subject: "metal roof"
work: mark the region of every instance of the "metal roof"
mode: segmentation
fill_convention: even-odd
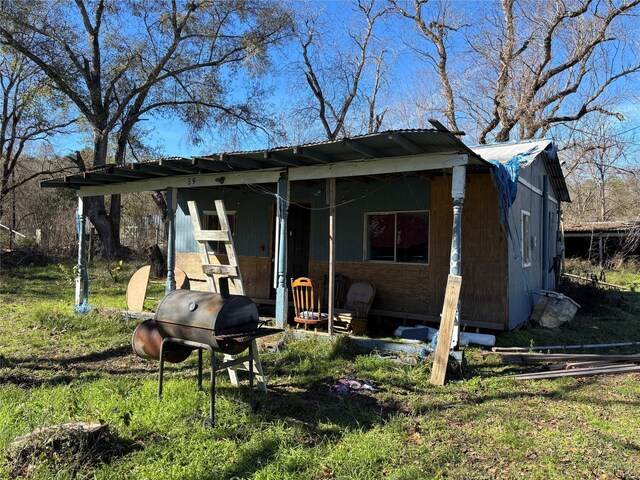
[[[552,140],[546,139],[497,144],[481,145],[469,147],[476,153],[486,160],[495,160],[501,163],[506,163],[517,157],[519,163],[522,168],[526,168],[539,158],[543,160],[548,173],[551,185],[560,201],[569,202],[571,201],[569,193],[558,157],[556,147]]]
[[[564,227],[564,231],[567,233],[592,233],[623,232],[627,232],[634,228],[638,228],[638,222],[632,221],[604,221],[600,222],[565,222]]]
[[[91,169],[83,173],[41,182],[41,187],[81,189],[81,187],[114,185],[164,177],[191,175],[203,173],[221,173],[254,171],[277,168],[325,165],[358,160],[384,159],[425,154],[465,154],[469,156],[469,165],[486,165],[483,161],[457,137],[435,121],[436,129],[397,130],[352,137],[347,137],[333,141],[252,151],[220,153],[189,158],[166,158],[151,162],[135,163],[123,166],[108,165]]]

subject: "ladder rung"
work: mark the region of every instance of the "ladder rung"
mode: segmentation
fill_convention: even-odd
[[[215,241],[230,242],[230,236],[228,231],[220,230],[202,230],[198,232],[194,232],[194,237],[196,241]]]
[[[229,265],[203,265],[203,272],[208,275],[224,275],[233,277],[238,276],[238,271],[237,267]]]

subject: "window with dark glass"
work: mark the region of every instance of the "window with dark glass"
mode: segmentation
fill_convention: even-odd
[[[423,211],[413,212],[391,212],[368,214],[366,218],[367,228],[367,260],[407,263],[428,263],[429,212]]]

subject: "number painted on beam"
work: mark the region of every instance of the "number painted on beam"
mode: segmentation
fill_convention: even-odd
[[[196,183],[196,177],[188,177],[187,182],[188,185],[195,185]]]

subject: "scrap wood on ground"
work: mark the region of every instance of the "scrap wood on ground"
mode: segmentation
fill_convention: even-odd
[[[485,352],[486,355],[495,354],[500,355],[504,363],[518,363],[527,365],[542,364],[546,370],[537,372],[532,372],[505,376],[518,380],[529,380],[568,377],[574,378],[606,374],[618,374],[636,372],[640,372],[640,354],[622,355],[548,353],[505,352],[496,351],[492,352]]]

